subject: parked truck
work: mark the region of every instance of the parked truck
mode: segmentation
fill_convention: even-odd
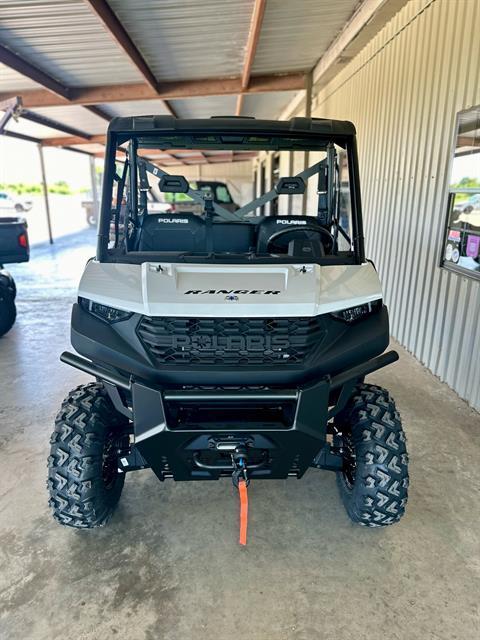
[[[9,272],[2,266],[6,263],[14,263],[27,262],[29,259],[29,244],[27,227],[27,223],[24,218],[16,217],[0,217],[0,337],[7,333],[14,324],[16,317],[16,308],[15,304],[16,292],[16,286],[13,278]]]

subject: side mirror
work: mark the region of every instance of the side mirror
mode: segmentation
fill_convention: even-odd
[[[172,193],[188,193],[189,189],[189,185],[187,181],[184,176],[178,175],[163,175],[159,182],[159,188],[161,192]]]
[[[305,191],[305,183],[303,179],[299,177],[284,177],[279,179],[278,183],[274,187],[277,194],[303,194]]]

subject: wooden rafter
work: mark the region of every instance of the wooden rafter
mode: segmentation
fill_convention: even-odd
[[[244,64],[241,79],[241,93],[237,96],[236,115],[240,115],[242,109],[244,96],[243,92],[247,90],[249,86],[252,68],[260,35],[263,20],[265,11],[266,0],[255,0],[245,53]]]
[[[106,142],[106,135],[91,135],[86,141],[83,137],[75,136],[68,136],[48,138],[44,138],[42,141],[43,146],[63,147],[68,146],[72,146],[86,144],[100,144],[104,145]]]

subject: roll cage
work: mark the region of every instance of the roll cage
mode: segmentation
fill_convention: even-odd
[[[335,239],[342,233],[352,243],[352,259],[334,261],[360,264],[365,261],[355,128],[351,122],[322,119],[294,118],[289,121],[273,121],[234,117],[202,119],[177,119],[171,116],[142,116],[112,119],[108,129],[97,255],[98,261],[142,262],[159,258],[153,254],[131,256],[128,252],[120,256],[108,246],[113,226],[115,235],[115,249],[118,243],[122,197],[118,197],[116,205],[112,208],[113,184],[117,183],[117,193],[127,191],[128,223],[135,226],[147,212],[148,173],[158,177],[169,173],[138,154],[138,149],[181,149],[186,151],[190,149],[215,150],[304,151],[306,160],[310,151],[326,151],[326,158],[308,167],[292,177],[305,179],[318,173],[318,195],[317,218],[321,225],[331,229]],[[336,216],[339,198],[335,193],[336,157],[331,151],[335,144],[346,151],[350,184],[351,222],[351,238],[346,236]],[[248,217],[266,203],[279,196],[274,188],[232,213],[214,201],[206,205],[205,193],[189,188],[188,195],[194,202],[210,208],[221,220],[256,225],[261,217]],[[119,152],[124,156],[123,170],[118,174],[116,162]],[[285,255],[285,262],[291,261]]]

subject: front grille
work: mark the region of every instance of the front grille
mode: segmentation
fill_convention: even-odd
[[[164,318],[143,316],[138,326],[138,334],[145,348],[156,364],[163,365],[189,364],[208,365],[228,365],[247,366],[252,365],[275,366],[281,364],[286,366],[302,364],[307,358],[314,357],[327,334],[323,317],[303,318],[247,319],[243,318]]]

